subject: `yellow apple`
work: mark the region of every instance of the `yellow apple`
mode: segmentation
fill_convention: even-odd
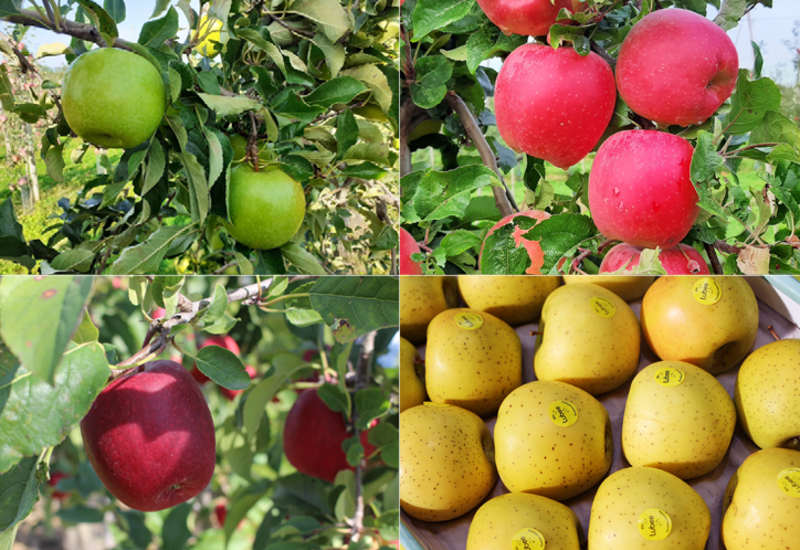
[[[758,328],[758,305],[752,290],[743,277],[705,276],[666,276],[658,278],[645,294],[641,311],[642,328],[650,348],[663,360],[689,362],[715,375],[728,370],[745,357],[753,346]]]
[[[464,308],[455,308],[443,311],[431,321],[428,330],[428,339],[425,354],[427,392],[432,402],[458,405],[481,416],[495,412],[505,397],[522,383],[522,351],[520,339],[516,333],[508,324],[488,313]]]
[[[646,291],[656,278],[652,276],[625,276],[603,275],[593,275],[589,277],[580,275],[565,275],[563,278],[565,284],[584,283],[589,282],[605,288],[613,292],[627,302],[638,300],[643,297]]]
[[[414,344],[420,344],[425,341],[429,323],[437,315],[446,309],[456,307],[459,298],[456,278],[448,276],[401,276],[399,285],[400,289],[400,335]]]
[[[746,358],[737,375],[734,397],[742,427],[751,439],[761,448],[786,447],[800,451],[800,339],[786,339],[771,343],[759,348]]]
[[[574,385],[594,395],[599,395],[618,388],[633,376],[638,365],[640,346],[640,328],[636,316],[624,300],[609,290],[596,285],[585,282],[565,285],[552,292],[544,304],[539,329],[542,334],[537,338],[534,365],[537,379],[559,381]]]
[[[665,471],[654,468],[633,467],[619,470],[608,477],[599,487],[592,504],[588,536],[589,549],[598,550],[704,550],[710,530],[711,518],[707,505],[696,491],[682,480]]]
[[[423,403],[425,398],[424,373],[422,364],[419,360],[419,355],[415,346],[403,338],[400,338],[400,359],[399,363],[400,375],[400,395],[399,406],[400,412]]]
[[[638,373],[632,382],[625,407],[622,432],[622,446],[626,459],[634,466],[649,466],[664,470],[682,479],[689,479],[709,473],[722,461],[730,444],[736,424],[736,411],[732,400],[723,386],[709,373],[691,364],[677,361],[655,362]]]
[[[487,426],[477,415],[460,407],[430,403],[423,404],[400,413],[400,503],[403,510],[414,518],[431,522],[446,521],[461,516],[479,504],[492,489],[497,479],[492,438]]]
[[[476,513],[469,527],[466,550],[504,550],[545,548],[549,550],[580,550],[579,535],[580,524],[576,515],[569,507],[554,500],[542,496],[524,493],[510,493],[493,498],[481,506]]]
[[[458,278],[459,289],[464,300],[470,308],[487,312],[514,326],[532,322],[539,317],[541,310],[547,296],[561,284],[560,277],[541,276],[537,277],[519,276],[462,276]]]
[[[510,394],[503,402],[499,410],[494,432],[497,468],[502,481],[510,491],[532,493],[563,501],[579,494],[596,484],[610,468],[612,459],[612,438],[609,414],[600,402],[585,391],[565,383],[549,381],[536,381],[521,386]]]

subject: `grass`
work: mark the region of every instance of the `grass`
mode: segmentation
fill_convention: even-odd
[[[22,215],[21,198],[18,192],[12,194],[9,189],[9,185],[13,184],[26,172],[22,165],[12,169],[6,161],[5,156],[6,151],[4,143],[0,142],[0,204],[11,195],[17,216],[23,227],[24,236],[28,241],[39,239],[45,242],[55,231],[46,229],[56,223],[54,218],[63,212],[56,202],[65,197],[73,203],[86,182],[96,177],[96,156],[93,148],[89,149],[79,164],[75,164],[70,161],[70,155],[82,142],[77,139],[71,139],[64,149],[64,158],[66,162],[63,181],[55,182],[48,174],[43,160],[37,157],[37,172],[39,177],[40,195],[40,202],[36,204],[32,213],[26,215]],[[0,274],[27,274],[26,269],[12,262],[0,260]],[[109,159],[114,166],[121,155],[120,151],[109,152]]]

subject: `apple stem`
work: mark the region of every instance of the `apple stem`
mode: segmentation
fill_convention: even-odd
[[[425,360],[417,358],[416,357],[413,361],[414,364],[425,364]]]
[[[530,331],[530,336],[539,336],[543,335],[543,332],[541,331]]]
[[[780,341],[782,339],[781,338],[777,333],[772,325],[768,325],[770,326],[767,326],[767,329],[776,341]]]

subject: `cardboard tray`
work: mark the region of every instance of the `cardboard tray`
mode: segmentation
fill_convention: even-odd
[[[800,281],[788,276],[746,277],[758,300],[759,310],[759,330],[753,350],[775,340],[766,328],[771,325],[781,338],[800,338]],[[758,449],[737,423],[732,442],[722,462],[712,472],[686,482],[701,495],[710,509],[712,523],[706,550],[725,550],[720,535],[722,501],[725,488],[731,476],[747,457]],[[469,526],[477,508],[465,515],[452,521],[436,523],[419,521],[401,512],[401,544],[404,550],[461,550],[465,549]],[[613,459],[609,474],[631,465],[622,457],[621,432],[624,408],[631,380],[615,391],[597,397],[609,412],[611,418],[614,448]],[[535,339],[529,332],[537,330],[538,323],[515,327],[523,346],[523,384],[535,380],[533,369],[533,354]],[[591,489],[565,502],[578,516],[582,525],[581,546],[585,548],[592,502],[599,483]],[[732,397],[739,365],[716,377]],[[659,359],[648,347],[643,336],[638,371]],[[509,492],[499,479],[487,499]],[[638,318],[641,306],[640,300],[630,304]],[[492,431],[496,416],[484,418]],[[425,346],[418,348],[423,359]]]

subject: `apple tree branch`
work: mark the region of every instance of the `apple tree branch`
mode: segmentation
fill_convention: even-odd
[[[96,27],[92,25],[63,19],[58,20],[50,11],[47,15],[29,9],[21,10],[19,14],[6,16],[0,19],[11,23],[40,28],[67,35],[103,46],[105,41]],[[129,51],[134,51],[129,42],[117,37],[110,46]]]

